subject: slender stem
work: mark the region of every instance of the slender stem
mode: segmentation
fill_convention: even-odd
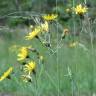
[[[57,75],[58,87],[58,96],[60,96],[60,75],[59,64],[59,60],[58,56],[59,50],[58,49],[59,43],[58,45],[59,41],[58,43],[59,38],[58,37],[59,37],[58,34],[59,36],[58,31],[58,21],[56,22],[57,26],[56,25],[57,29],[57,46],[56,45],[57,49],[57,60],[56,58],[57,66]],[[57,0],[56,1],[56,7],[58,6],[57,1]],[[57,8],[56,9],[56,14],[57,12]]]

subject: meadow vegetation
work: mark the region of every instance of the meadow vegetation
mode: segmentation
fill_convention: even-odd
[[[8,0],[4,1],[1,1],[0,8],[0,94],[9,94],[9,96],[96,96],[96,74],[95,76],[96,68],[96,26],[96,12],[95,14],[96,8],[96,1],[94,0],[56,0],[20,0],[22,1],[16,0]]]

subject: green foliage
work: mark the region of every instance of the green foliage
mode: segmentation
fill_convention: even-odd
[[[94,0],[87,0],[88,12],[88,13],[83,19],[79,16],[72,13],[67,13],[66,10],[67,8],[71,8],[75,5],[81,3],[85,4],[84,3],[84,0],[75,0],[75,4],[73,4],[73,0],[57,0],[57,7],[56,4],[56,0],[5,0],[0,0],[0,17],[1,21],[0,24],[1,28],[0,33],[0,78],[2,73],[6,70],[6,68],[10,66],[14,66],[14,71],[11,76],[13,78],[9,79],[5,79],[4,81],[0,82],[0,91],[1,93],[5,93],[7,92],[12,94],[12,96],[57,96],[58,93],[60,94],[58,96],[95,96],[96,92],[96,75],[95,77],[96,69],[96,36],[96,5],[96,1]],[[43,54],[44,60],[44,64],[40,63],[40,61],[37,67],[36,72],[37,72],[36,76],[32,76],[32,82],[25,83],[21,81],[19,77],[21,74],[19,69],[22,69],[16,59],[17,59],[16,54],[10,50],[10,46],[15,45],[31,45]],[[25,39],[24,34],[29,33],[27,32],[33,31],[29,28],[29,24],[30,25],[34,23],[32,17],[34,15],[40,15],[44,13],[58,13],[58,19],[56,24],[53,22],[49,21],[50,31],[49,29],[51,36],[50,34],[51,39],[52,49],[46,47],[39,42],[37,38],[34,38],[34,40],[27,42]],[[67,27],[69,31],[70,31],[68,37],[66,35],[65,39],[61,40],[61,37],[62,33]],[[78,41],[78,46],[71,48],[69,47],[69,43],[74,41]],[[31,54],[32,58],[36,60],[34,54]],[[40,36],[44,37],[46,35],[42,34]],[[56,46],[56,45],[59,41],[60,44]],[[2,26],[6,26],[4,30]],[[3,18],[6,21],[2,21]],[[28,25],[28,27],[25,27],[25,25]],[[46,37],[49,36],[47,33]],[[58,35],[57,33],[58,30]]]

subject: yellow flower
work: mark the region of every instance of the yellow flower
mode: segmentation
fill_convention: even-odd
[[[46,20],[43,25],[42,23],[41,26],[41,27],[43,31],[47,31],[48,33],[49,27],[48,22]]]
[[[36,63],[34,61],[30,61],[29,63],[24,66],[24,70],[26,73],[27,71],[30,76],[31,72],[34,72],[36,67]]]
[[[13,70],[13,67],[11,67],[5,72],[4,73],[0,78],[0,82],[1,81],[8,77]]]
[[[84,8],[80,3],[79,6],[78,4],[74,10],[76,13],[77,14],[81,15],[87,12],[88,8],[85,6]]]
[[[41,31],[41,28],[39,26],[36,28],[25,37],[27,39],[25,40],[30,40],[37,36]]]
[[[77,46],[78,44],[78,42],[76,41],[74,42],[69,44],[69,47],[72,48]]]
[[[27,83],[27,82],[31,82],[32,81],[32,77],[29,75],[22,75],[21,78],[23,81]]]
[[[37,35],[43,31],[48,31],[49,30],[48,26],[48,22],[46,20],[44,23],[40,25],[35,27],[33,31],[31,32],[26,36],[25,35],[26,40],[30,40],[37,36]]]
[[[42,16],[45,20],[50,21],[55,19],[59,16],[56,14],[50,14]]]
[[[16,60],[21,61],[27,58],[28,54],[28,48],[26,47],[21,47],[20,49],[20,53],[16,56],[18,56],[18,59]]]

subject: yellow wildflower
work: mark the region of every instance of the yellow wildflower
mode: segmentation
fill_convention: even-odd
[[[31,72],[34,72],[36,67],[36,63],[34,61],[30,61],[29,63],[25,65],[24,70],[26,73],[27,71],[30,76]]]
[[[80,3],[79,6],[78,4],[74,10],[76,13],[77,14],[81,15],[87,12],[88,8],[85,6],[83,7]]]
[[[30,40],[37,36],[41,31],[41,29],[42,28],[38,27],[36,28],[26,36],[26,40]]]
[[[47,31],[47,33],[49,29],[48,22],[46,21],[43,23],[45,24],[41,24],[41,27],[43,31]]]
[[[28,54],[28,48],[26,47],[21,47],[20,49],[20,53],[16,56],[18,56],[18,59],[16,60],[21,61],[27,58]]]
[[[76,41],[74,42],[69,44],[69,47],[72,48],[77,46],[78,44],[78,42]]]
[[[0,82],[1,81],[8,77],[13,70],[13,67],[11,67],[5,72],[4,73],[0,78]]]
[[[42,16],[45,20],[50,21],[55,19],[59,16],[56,14],[50,14]]]

